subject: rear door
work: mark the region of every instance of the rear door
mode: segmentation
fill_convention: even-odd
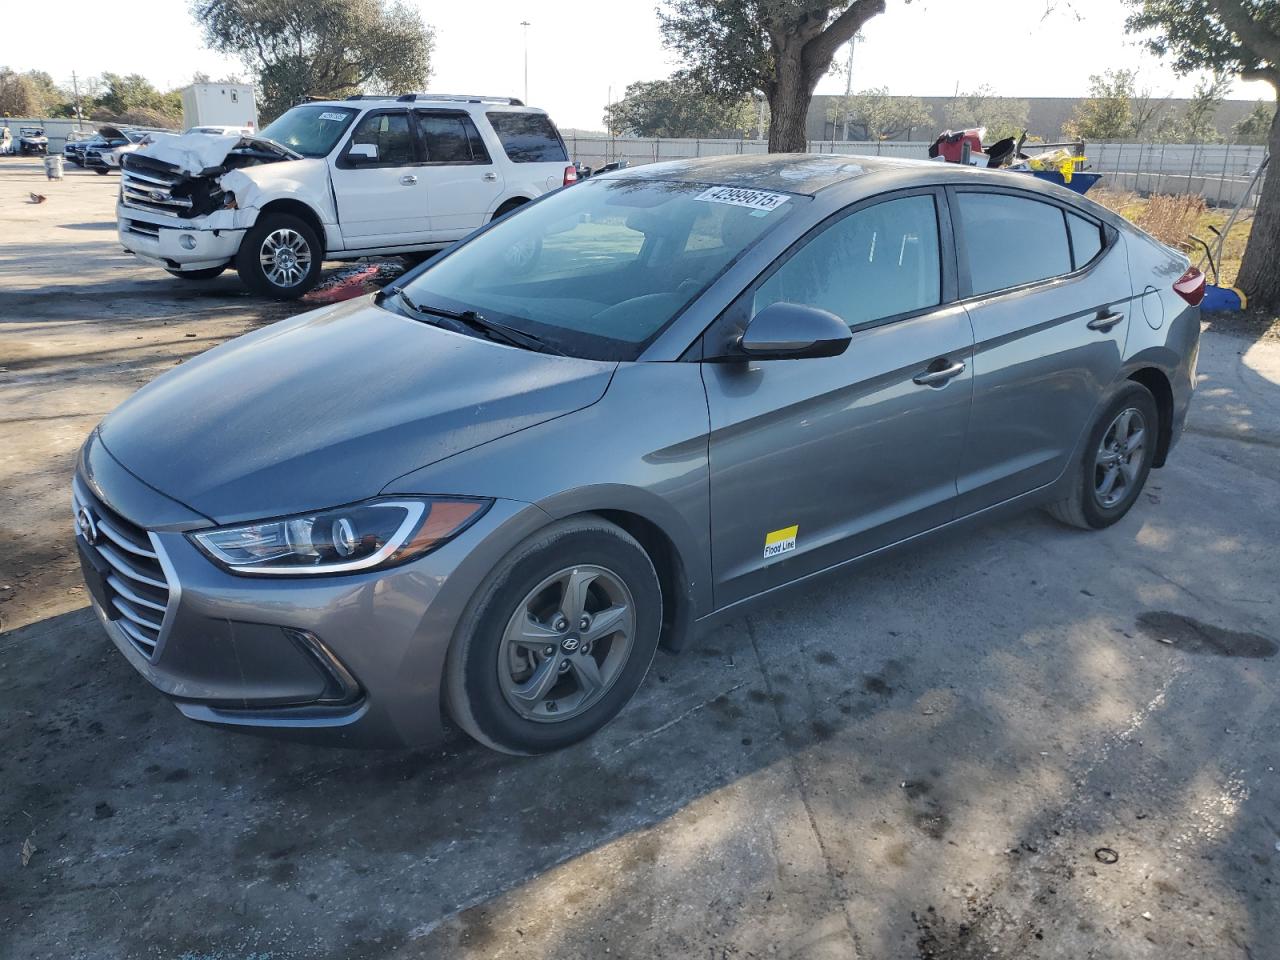
[[[504,153],[513,165],[510,175],[535,196],[563,185],[565,169],[570,163],[566,146],[551,118],[542,112],[514,110],[491,110],[485,114]]]
[[[409,245],[426,241],[429,231],[427,187],[420,174],[415,136],[411,131],[409,113],[403,109],[372,110],[356,123],[331,170],[339,223],[346,249]],[[352,148],[359,145],[373,156],[363,156]]]
[[[1129,321],[1132,293],[1125,252],[1118,233],[1072,206],[1015,190],[964,188],[951,191],[960,268],[960,285],[975,333],[973,410],[958,479],[959,514],[968,514],[1046,485],[1061,475],[1104,394],[1120,370]]]
[[[965,309],[955,304],[954,268],[945,200],[940,190],[908,191],[852,207],[813,230],[736,302],[707,334],[712,352],[734,338],[753,314],[772,302],[785,301],[821,307],[849,322],[853,340],[841,357],[702,364],[710,415],[711,520],[716,604],[725,605],[947,522],[954,516],[957,471],[970,403],[972,335]]]
[[[504,181],[469,115],[464,111],[440,110],[414,110],[415,125],[424,160],[421,175],[426,191],[433,240],[454,240],[463,237],[486,222],[489,215],[496,207],[504,189]]]

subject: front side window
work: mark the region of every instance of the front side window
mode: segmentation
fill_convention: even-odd
[[[362,161],[367,164],[386,165],[406,165],[415,162],[413,142],[406,113],[401,112],[369,114],[358,123],[351,139],[351,146],[370,144],[376,148],[375,157]]]
[[[470,118],[464,114],[439,114],[417,113],[418,130],[426,149],[426,161],[437,163],[458,163],[489,162],[489,157]]]
[[[1063,214],[1059,207],[1032,199],[1005,194],[962,192],[958,196],[960,234],[967,251],[972,293],[978,295],[1064,275],[1073,271]]]
[[[752,315],[773,303],[783,301],[821,308],[839,316],[852,326],[924,309],[941,303],[941,276],[937,212],[934,197],[927,195],[891,199],[845,216],[809,240],[755,291]]]
[[[423,309],[473,310],[545,340],[564,352],[587,358],[632,360],[737,258],[809,198],[776,193],[771,210],[717,200],[705,185],[670,181],[594,179],[550,195],[490,227],[436,261],[406,287],[406,293]]]
[[[550,118],[543,114],[518,112],[500,112],[486,112],[486,116],[496,132],[506,154],[514,162],[569,162],[563,142]]]
[[[351,108],[319,105],[302,105],[290,109],[261,131],[262,137],[284,146],[305,157],[322,157],[328,155],[351,124],[359,111]]]

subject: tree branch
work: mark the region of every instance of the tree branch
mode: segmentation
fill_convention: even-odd
[[[1259,58],[1267,61],[1275,68],[1280,68],[1280,36],[1253,19],[1242,0],[1209,0],[1211,6],[1219,15],[1224,25],[1236,35],[1244,46]]]
[[[805,45],[805,60],[816,65],[821,64],[824,71],[841,45],[849,41],[860,27],[873,17],[884,12],[886,8],[885,0],[856,0],[825,28],[821,34]]]

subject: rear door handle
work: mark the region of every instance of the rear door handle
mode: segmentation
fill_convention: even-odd
[[[495,172],[490,171],[483,174],[483,179],[487,181],[496,181],[497,177]]]
[[[400,183],[403,185],[413,185],[418,182],[418,178],[414,175],[405,175],[400,178]]]
[[[937,370],[927,370],[918,374],[913,377],[913,382],[919,385],[938,386],[943,385],[965,371],[967,365],[962,361],[958,361],[948,366]]]
[[[1121,322],[1124,318],[1123,314],[1116,312],[1105,313],[1101,312],[1087,324],[1089,329],[1104,332],[1108,331]]]

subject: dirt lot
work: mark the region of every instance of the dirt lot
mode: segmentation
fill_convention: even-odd
[[[1031,513],[831,581],[708,635],[679,658],[661,654],[637,700],[598,738],[555,756],[522,760],[491,754],[458,736],[433,753],[326,751],[231,735],[184,721],[113,649],[89,614],[73,556],[68,500],[73,453],[97,420],[145,381],[213,344],[291,312],[244,297],[233,276],[190,288],[121,254],[111,221],[116,179],[75,172],[47,185],[35,164],[0,157],[0,939],[0,957],[225,960],[465,957],[878,958],[1265,958],[1280,940],[1280,709],[1277,698],[1280,627],[1280,341],[1208,331],[1200,360],[1202,382],[1187,435],[1129,517],[1106,533],[1084,535]]]

